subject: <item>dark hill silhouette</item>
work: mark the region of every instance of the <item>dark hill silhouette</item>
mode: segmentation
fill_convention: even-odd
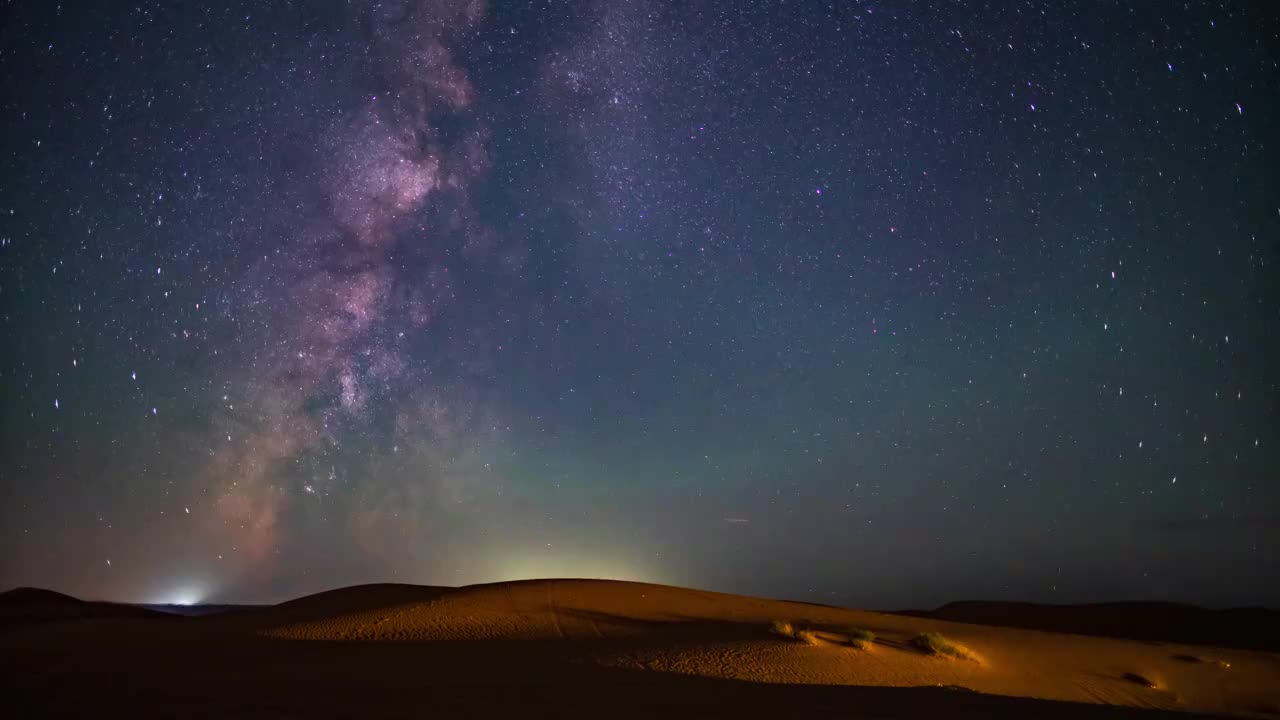
[[[199,617],[245,611],[269,607],[265,605],[216,604],[199,603],[187,605],[167,604],[140,604],[136,606],[170,615],[190,617]]]
[[[987,601],[964,601],[949,603],[931,611],[904,611],[909,615],[982,625],[1025,628],[1053,632],[1124,638],[1145,641],[1168,642],[1273,651],[1280,650],[1280,611],[1263,608],[1242,608],[1214,610],[1184,604],[1160,602],[1124,602],[1072,605],[1064,605]]]
[[[83,602],[78,598],[51,590],[32,587],[19,587],[0,593],[0,607],[10,607],[22,605],[66,605],[79,604]]]

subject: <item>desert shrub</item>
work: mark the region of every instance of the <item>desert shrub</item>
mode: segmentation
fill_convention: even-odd
[[[916,636],[909,642],[912,646],[930,655],[940,655],[963,659],[971,659],[975,656],[966,648],[949,640],[939,633],[935,632],[926,632]]]
[[[772,622],[771,631],[776,634],[786,637],[791,638],[795,636],[795,629],[792,623],[787,621],[776,620]]]

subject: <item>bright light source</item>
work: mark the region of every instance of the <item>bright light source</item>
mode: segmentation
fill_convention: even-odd
[[[202,600],[204,596],[204,592],[200,588],[192,587],[183,587],[177,589],[161,598],[157,604],[161,604],[187,606],[199,604]]]

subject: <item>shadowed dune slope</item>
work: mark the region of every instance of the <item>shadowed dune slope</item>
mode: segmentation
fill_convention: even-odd
[[[453,588],[385,583],[339,588],[298,598],[272,606],[256,606],[243,608],[225,616],[229,622],[265,628],[317,623],[328,623],[341,618],[362,616],[370,612],[428,602]]]
[[[72,620],[115,618],[149,618],[160,617],[161,613],[132,605],[93,601],[84,601],[68,595],[45,589],[22,587],[0,593],[0,629],[18,628],[27,625],[53,623]]]
[[[1267,717],[1280,707],[1280,657],[1270,653],[1037,632],[628,582],[581,580],[538,580],[454,588],[376,585],[340,589],[273,606],[159,622],[120,618],[71,625],[56,633],[36,626],[0,635],[0,676],[20,708],[75,714],[87,708],[58,688],[80,688],[96,707],[138,715],[191,714],[196,707],[209,716],[379,716],[444,712],[468,717],[498,714],[717,717],[1041,717],[1155,717],[1168,712]],[[967,659],[928,654],[914,638],[924,632],[937,633],[969,654]],[[849,641],[854,629],[875,633],[875,640],[859,648]],[[773,621],[790,622],[794,632],[780,634]]]

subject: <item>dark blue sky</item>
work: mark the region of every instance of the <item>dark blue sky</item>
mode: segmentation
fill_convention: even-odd
[[[113,599],[267,601],[343,584],[390,580],[452,585],[529,576],[609,576],[872,607],[928,606],[963,597],[1059,601],[1167,599],[1217,605],[1280,604],[1280,580],[1270,559],[1280,537],[1278,378],[1280,203],[1276,196],[1279,21],[1267,4],[1197,3],[1130,8],[1098,3],[456,2],[10,5],[0,30],[0,334],[0,581]]]

